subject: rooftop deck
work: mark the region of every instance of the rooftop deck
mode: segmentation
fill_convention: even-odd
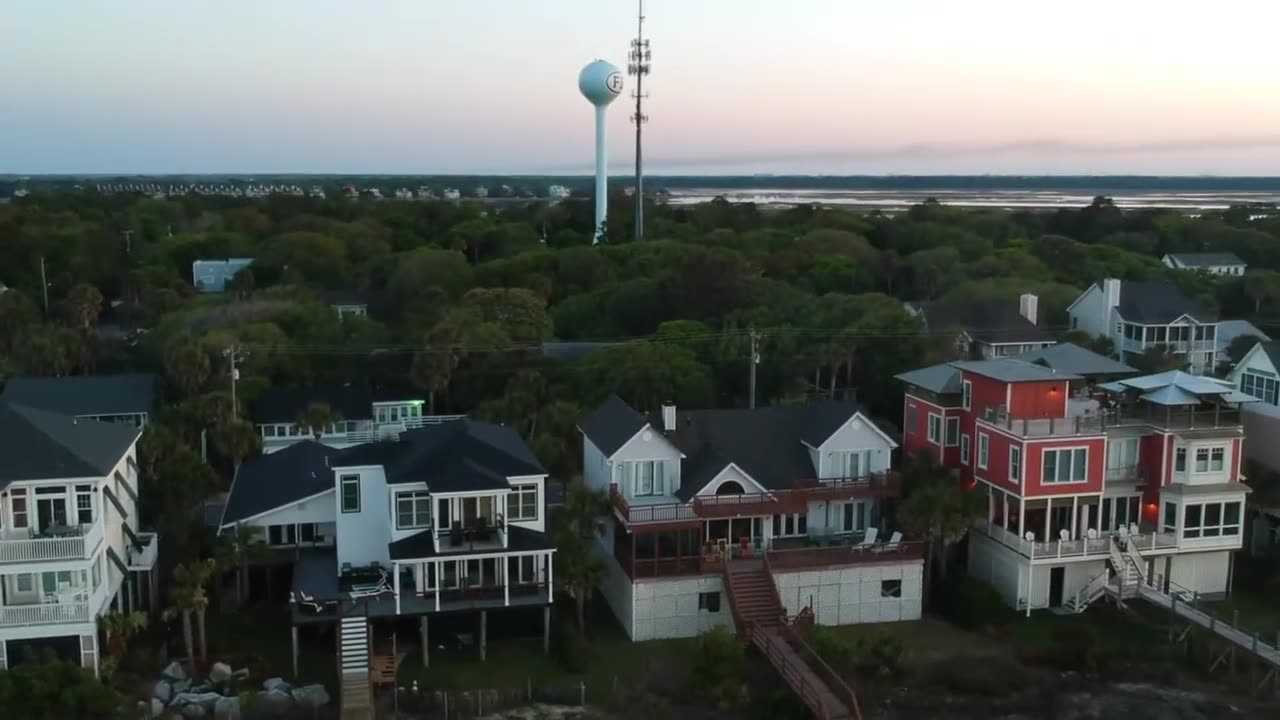
[[[1097,402],[1073,399],[1069,401],[1067,416],[1058,418],[1022,418],[1011,415],[1003,405],[984,407],[980,415],[981,420],[1016,435],[1027,438],[1066,437],[1103,434],[1112,429],[1146,426],[1175,431],[1226,430],[1240,429],[1242,418],[1239,409],[1223,407],[1204,408],[1158,406],[1142,403],[1103,408]]]

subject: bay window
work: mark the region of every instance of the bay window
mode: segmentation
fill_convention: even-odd
[[[1084,482],[1088,480],[1087,472],[1088,450],[1084,448],[1065,448],[1044,450],[1042,483],[1047,484]]]
[[[1214,447],[1212,448],[1198,448],[1195,452],[1195,459],[1194,472],[1199,473],[1222,472],[1225,468],[1225,447]]]
[[[1184,506],[1183,538],[1204,538],[1239,535],[1241,530],[1241,502],[1217,502]]]

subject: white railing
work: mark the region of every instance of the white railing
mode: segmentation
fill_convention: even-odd
[[[1112,534],[1108,533],[1096,538],[1085,538],[1044,542],[1027,540],[989,521],[979,521],[974,525],[976,529],[1029,558],[1040,559],[1082,557],[1104,557],[1110,555]],[[1130,536],[1128,541],[1136,550],[1151,550],[1170,549],[1178,547],[1176,535],[1169,533],[1150,533]]]
[[[82,526],[83,534],[69,537],[41,537],[31,538],[28,529],[13,529],[0,533],[0,563],[12,563],[75,560],[86,559],[96,549],[102,538],[103,531],[101,522],[96,522],[86,526]]]
[[[92,618],[87,600],[79,602],[0,606],[0,627],[10,627],[87,622]]]
[[[323,433],[319,441],[328,444],[356,444],[381,440],[396,440],[402,432],[465,418],[465,415],[426,415],[428,416],[406,417],[396,422],[376,423],[364,421],[359,429],[346,432]],[[314,433],[304,428],[298,435],[280,436],[263,436],[264,448],[279,449],[307,439],[314,439]]]
[[[1077,612],[1082,612],[1091,603],[1105,592],[1109,579],[1109,571],[1105,569],[1093,577],[1086,586],[1075,595],[1072,607]]]
[[[158,555],[158,536],[154,533],[137,533],[138,542],[143,546],[140,551],[130,545],[128,555],[128,567],[132,570],[148,570],[155,566]]]

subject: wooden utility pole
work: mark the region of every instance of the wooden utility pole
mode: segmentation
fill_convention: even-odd
[[[46,273],[45,259],[43,255],[40,258],[40,274],[42,289],[43,305],[45,314],[47,317],[49,310],[48,285]]]
[[[239,350],[237,345],[231,344],[224,353],[228,360],[230,382],[231,400],[232,418],[238,417],[237,385],[238,377],[238,362],[240,358]]]
[[[758,348],[759,333],[753,328],[749,329],[750,345],[749,393],[749,407],[753,410],[756,406],[757,366],[760,359]]]

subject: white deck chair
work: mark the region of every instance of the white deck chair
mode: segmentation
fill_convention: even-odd
[[[1141,532],[1139,525],[1136,523],[1130,523],[1129,528],[1129,534],[1132,536],[1140,536]]]
[[[902,533],[898,531],[894,531],[891,535],[888,541],[874,549],[879,552],[892,552],[898,550],[903,537]]]
[[[1070,533],[1069,529],[1064,528],[1059,531],[1059,540],[1064,543],[1070,542]]]
[[[872,527],[867,528],[863,540],[857,545],[862,546],[869,546],[875,543],[878,532],[878,528]]]
[[[1097,528],[1088,528],[1086,532],[1086,537],[1092,540],[1098,539],[1099,535]]]

